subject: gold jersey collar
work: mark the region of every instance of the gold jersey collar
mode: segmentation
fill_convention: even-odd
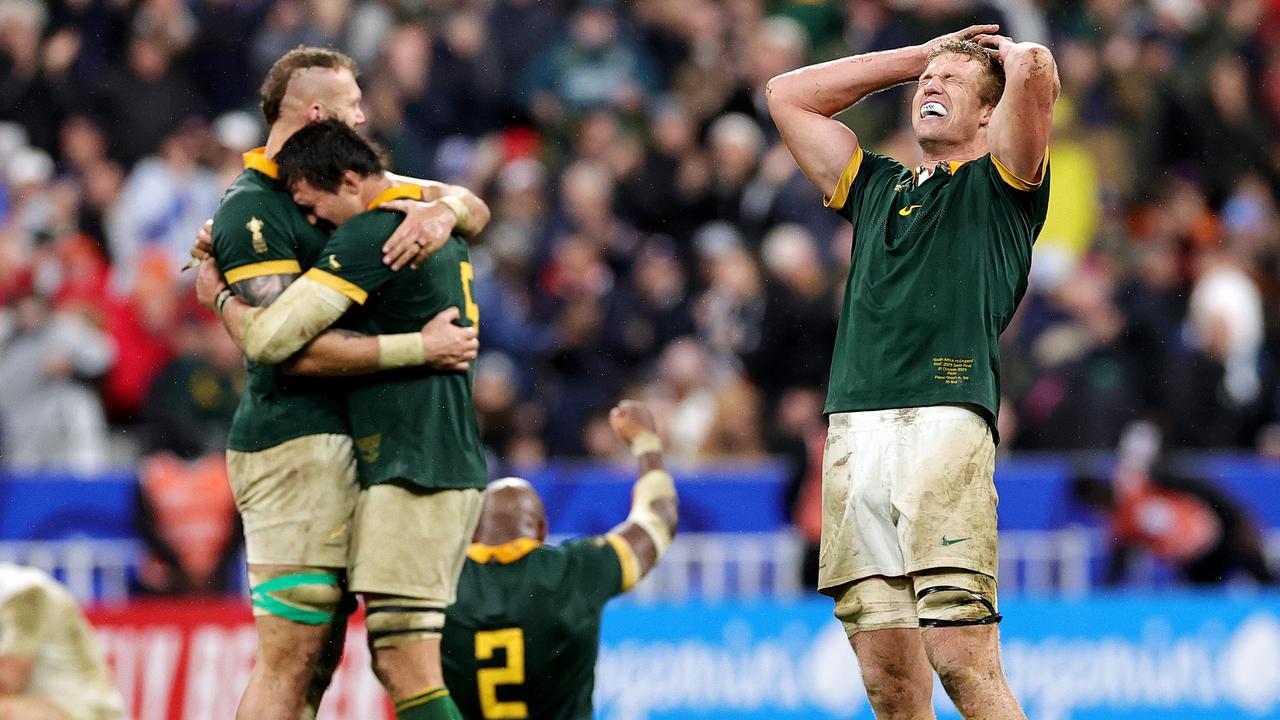
[[[533,538],[523,537],[500,545],[494,546],[477,543],[471,544],[467,552],[468,558],[478,563],[485,564],[495,560],[502,564],[508,564],[518,561],[542,545],[541,541]]]

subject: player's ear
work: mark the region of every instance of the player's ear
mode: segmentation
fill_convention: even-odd
[[[318,103],[313,103],[308,106],[306,113],[307,123],[313,123],[318,122],[324,119],[324,114],[322,106]]]
[[[990,121],[996,108],[995,104],[988,106],[984,106],[980,115],[979,122],[980,127],[986,127]]]
[[[341,177],[341,187],[343,191],[356,195],[360,194],[361,177],[355,172],[351,170],[344,170]]]

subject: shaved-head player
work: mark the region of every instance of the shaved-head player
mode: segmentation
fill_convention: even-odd
[[[495,481],[485,489],[481,517],[459,582],[457,602],[448,610],[442,646],[445,680],[459,709],[468,720],[527,718],[531,720],[586,720],[592,717],[592,696],[602,610],[609,599],[629,589],[657,563],[670,544],[677,526],[677,499],[671,476],[663,469],[662,450],[650,411],[641,403],[626,400],[610,412],[610,423],[616,434],[630,446],[640,465],[640,476],[633,488],[631,509],[627,519],[605,535],[552,546],[544,545],[548,525],[542,502],[530,483],[514,477]]]

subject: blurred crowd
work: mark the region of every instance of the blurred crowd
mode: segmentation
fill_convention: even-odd
[[[1003,341],[1003,449],[1111,449],[1127,424],[1144,417],[1160,424],[1173,447],[1242,447],[1280,454],[1280,15],[1274,0],[0,0],[0,415],[6,465],[94,470],[140,453],[196,458],[219,451],[244,373],[236,349],[190,294],[191,277],[178,274],[194,235],[265,130],[255,106],[258,84],[275,58],[298,44],[336,46],[361,64],[369,134],[387,148],[396,172],[464,184],[490,202],[494,219],[473,250],[483,349],[474,391],[485,442],[499,466],[535,464],[551,456],[610,456],[618,451],[604,415],[619,396],[645,397],[656,406],[673,455],[689,460],[786,454],[809,466],[821,449],[821,408],[853,233],[798,171],[769,119],[762,94],[768,78],[806,63],[920,42],[978,21],[996,21],[1015,39],[1047,43],[1058,60],[1063,86],[1051,148],[1052,196],[1048,222],[1037,245],[1030,292]],[[918,163],[901,88],[875,95],[845,114],[866,147]]]

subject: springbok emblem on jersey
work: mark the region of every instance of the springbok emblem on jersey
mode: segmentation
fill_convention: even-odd
[[[260,219],[253,217],[244,225],[251,233],[252,246],[255,253],[261,254],[266,253],[268,248],[264,237],[262,231],[264,224]]]

